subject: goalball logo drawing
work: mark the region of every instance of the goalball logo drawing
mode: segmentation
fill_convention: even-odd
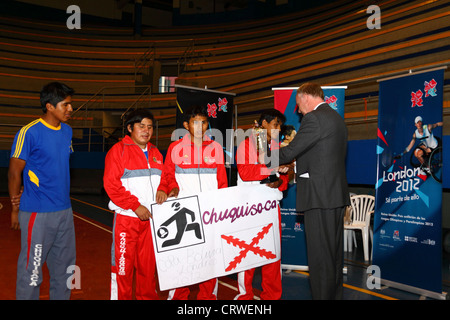
[[[197,195],[188,198],[169,200],[164,204],[167,209],[164,215],[155,215],[152,220],[154,229],[156,231],[156,236],[155,238],[158,252],[166,251],[200,244],[205,242],[205,240],[199,204]]]

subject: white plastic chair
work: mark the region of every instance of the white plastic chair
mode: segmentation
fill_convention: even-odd
[[[352,252],[353,246],[357,247],[356,237],[355,234],[354,230],[346,229],[344,229],[344,251],[347,252]],[[351,212],[352,210],[351,205],[346,208],[346,212],[344,218],[344,225],[350,224],[351,222]]]
[[[369,234],[370,236],[370,241],[373,242],[373,232],[370,227],[371,215],[374,211],[375,197],[370,195],[355,195],[350,197],[351,203],[351,220],[350,224],[345,224],[343,229],[354,230],[361,230],[363,243],[364,257],[365,261],[369,261]]]

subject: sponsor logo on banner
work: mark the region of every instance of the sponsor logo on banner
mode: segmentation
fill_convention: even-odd
[[[207,109],[208,117],[215,118],[217,118],[217,112],[227,112],[228,102],[226,98],[220,98],[219,96],[217,106],[216,103],[209,104],[211,103],[208,103],[207,105]]]
[[[329,106],[335,110],[337,110],[337,100],[338,100],[336,96],[334,95],[333,95],[330,97],[327,96],[325,97],[325,101],[328,105],[329,103]]]
[[[425,97],[431,96],[433,97],[437,96],[436,89],[437,82],[433,79],[428,82],[426,80],[424,83],[425,88],[424,89],[425,93]]]

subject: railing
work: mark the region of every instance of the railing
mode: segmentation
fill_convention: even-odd
[[[151,104],[151,86],[129,86],[103,87],[92,96],[72,113],[72,118],[67,122],[74,129],[88,129],[88,142],[83,142],[88,145],[88,151],[91,151],[92,141],[92,137],[99,136],[111,135],[120,128],[121,136],[124,136],[123,125],[123,119],[126,113],[130,110],[140,108],[149,108]],[[95,112],[104,112],[109,111],[112,113],[117,112],[117,116],[120,116],[120,125],[111,126],[107,126],[102,122],[100,126],[95,124]],[[82,112],[84,112],[84,116],[80,116]],[[106,132],[105,129],[111,129]],[[135,91],[143,91],[137,93]]]
[[[195,53],[196,55],[195,48],[195,41],[194,39],[190,39],[187,47],[182,56],[178,59],[177,63],[178,67],[178,74],[179,76],[181,72],[187,71],[187,66],[188,62],[195,58]]]
[[[139,104],[140,103],[142,102],[146,104],[146,102],[144,99],[146,96],[147,94],[149,98],[148,103],[148,107],[150,107],[150,101],[151,91],[151,87],[149,86],[148,85],[145,89],[137,99],[122,113],[121,118],[122,120],[126,114],[127,113],[132,109],[137,109]]]
[[[88,119],[88,112],[94,110],[93,104],[97,103],[98,104],[95,108],[96,111],[105,110],[105,106],[111,109],[124,110],[123,103],[127,101],[126,96],[138,96],[131,100],[132,102],[130,106],[125,109],[128,109],[135,105],[139,102],[144,102],[143,97],[148,93],[148,105],[145,107],[150,107],[150,99],[151,95],[150,86],[146,85],[142,85],[140,86],[125,86],[107,87],[103,87],[99,90],[78,108],[72,112],[72,119],[79,111],[84,109],[85,113],[85,119]],[[116,96],[120,95],[117,91],[121,89],[125,89],[126,91],[121,94],[122,95],[121,99],[112,100],[106,100],[104,96]],[[130,92],[135,92],[139,88],[144,88],[143,92],[138,94]],[[109,90],[115,91],[107,95],[106,91]],[[117,103],[121,104],[118,108],[113,106]]]
[[[156,43],[152,42],[148,50],[144,52],[141,56],[135,58],[134,66],[135,74],[135,81],[141,81],[141,74],[147,74],[151,65],[156,61],[157,55],[157,50],[164,50],[163,47],[156,48]],[[195,39],[180,39],[170,43],[173,44],[171,48],[184,47],[186,48],[182,54],[182,55],[177,58],[178,75],[182,72],[187,70],[188,62],[192,61],[196,56],[197,54],[195,50]]]
[[[156,54],[156,50],[155,43],[152,43],[149,48],[144,54],[137,58],[136,57],[134,65],[135,67],[135,81],[139,81],[139,75],[147,71],[149,66],[155,61]]]

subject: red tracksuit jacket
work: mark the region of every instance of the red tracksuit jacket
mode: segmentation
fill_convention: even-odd
[[[163,168],[163,156],[153,144],[148,143],[147,147],[148,155],[148,161],[139,145],[138,147],[129,136],[125,136],[122,140],[114,145],[108,153],[105,159],[104,182],[104,187],[110,199],[109,208],[119,214],[137,217],[134,212],[141,204],[148,208],[154,203],[156,192],[160,184],[161,176]]]
[[[169,191],[176,187],[179,189],[179,197],[215,189],[226,188],[228,184],[224,162],[223,147],[218,143],[208,139],[203,142],[201,148],[197,147],[191,142],[190,135],[188,134],[181,139],[172,143],[169,147],[166,155],[163,175],[160,186],[160,190]]]

